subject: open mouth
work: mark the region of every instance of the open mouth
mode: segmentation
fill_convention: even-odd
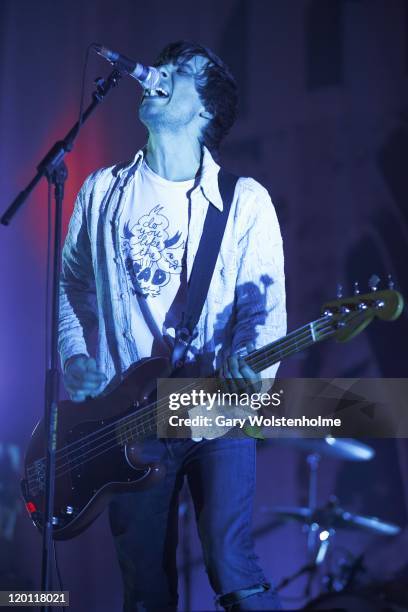
[[[144,93],[144,98],[167,98],[169,97],[169,93],[159,86],[158,88],[152,89],[146,89]]]

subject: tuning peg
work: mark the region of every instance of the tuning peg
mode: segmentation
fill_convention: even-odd
[[[377,291],[377,286],[380,281],[380,279],[378,275],[374,274],[370,277],[369,282],[369,286],[370,290],[374,292]]]
[[[388,274],[388,288],[391,290],[393,290],[395,285],[391,274]]]
[[[360,293],[359,284],[357,280],[355,283],[354,281],[354,295],[359,295]]]
[[[337,298],[339,299],[343,297],[343,286],[340,284],[338,284],[337,287]]]

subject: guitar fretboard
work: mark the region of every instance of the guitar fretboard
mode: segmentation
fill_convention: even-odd
[[[331,323],[329,317],[325,316],[317,320],[306,325],[271,343],[251,353],[244,358],[246,362],[254,371],[258,373],[283,359],[303,350],[315,343],[334,335],[335,329]]]
[[[263,347],[252,352],[244,358],[247,364],[257,373],[261,372],[267,368],[283,359],[303,350],[315,343],[333,336],[337,332],[328,316],[324,316]],[[166,402],[161,402],[163,406],[158,402],[149,407],[145,407],[133,414],[121,419],[117,426],[117,438],[120,444],[126,444],[138,438],[143,438],[157,434],[157,426],[165,423],[168,418],[168,410]],[[211,390],[211,385],[215,386],[212,391],[218,390],[217,373],[208,382],[207,391]],[[191,384],[183,390],[187,392],[200,391],[200,386]],[[187,413],[191,406],[178,409],[178,414]]]

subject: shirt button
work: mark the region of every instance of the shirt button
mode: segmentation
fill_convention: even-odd
[[[120,293],[120,299],[124,299],[125,297],[125,293]]]
[[[119,264],[119,259],[116,257],[114,257],[113,260],[113,262],[117,264],[118,262]]]

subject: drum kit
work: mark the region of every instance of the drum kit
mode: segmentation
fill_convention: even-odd
[[[306,585],[301,599],[308,601],[303,609],[312,610],[343,609],[352,612],[392,610],[401,612],[408,609],[408,587],[402,589],[404,595],[399,594],[402,579],[405,583],[406,576],[397,582],[397,587],[392,589],[389,583],[363,584],[360,577],[364,570],[363,563],[364,555],[355,556],[349,553],[341,561],[335,571],[321,577],[321,594],[316,598],[310,600],[312,582],[317,576],[322,574],[321,569],[337,533],[344,529],[360,530],[379,536],[397,536],[401,531],[400,527],[374,516],[365,516],[351,512],[343,508],[337,498],[332,495],[324,505],[319,506],[317,502],[317,488],[319,468],[322,457],[328,456],[348,461],[368,461],[374,458],[375,450],[368,445],[353,439],[340,439],[328,437],[320,439],[292,438],[275,439],[273,444],[281,444],[295,447],[307,452],[307,463],[309,476],[308,491],[308,505],[300,507],[284,506],[275,506],[264,510],[273,516],[275,526],[284,523],[294,521],[302,525],[307,535],[307,563],[290,576],[283,579],[277,586],[279,592],[301,576],[307,575]],[[398,593],[395,597],[391,593]]]

